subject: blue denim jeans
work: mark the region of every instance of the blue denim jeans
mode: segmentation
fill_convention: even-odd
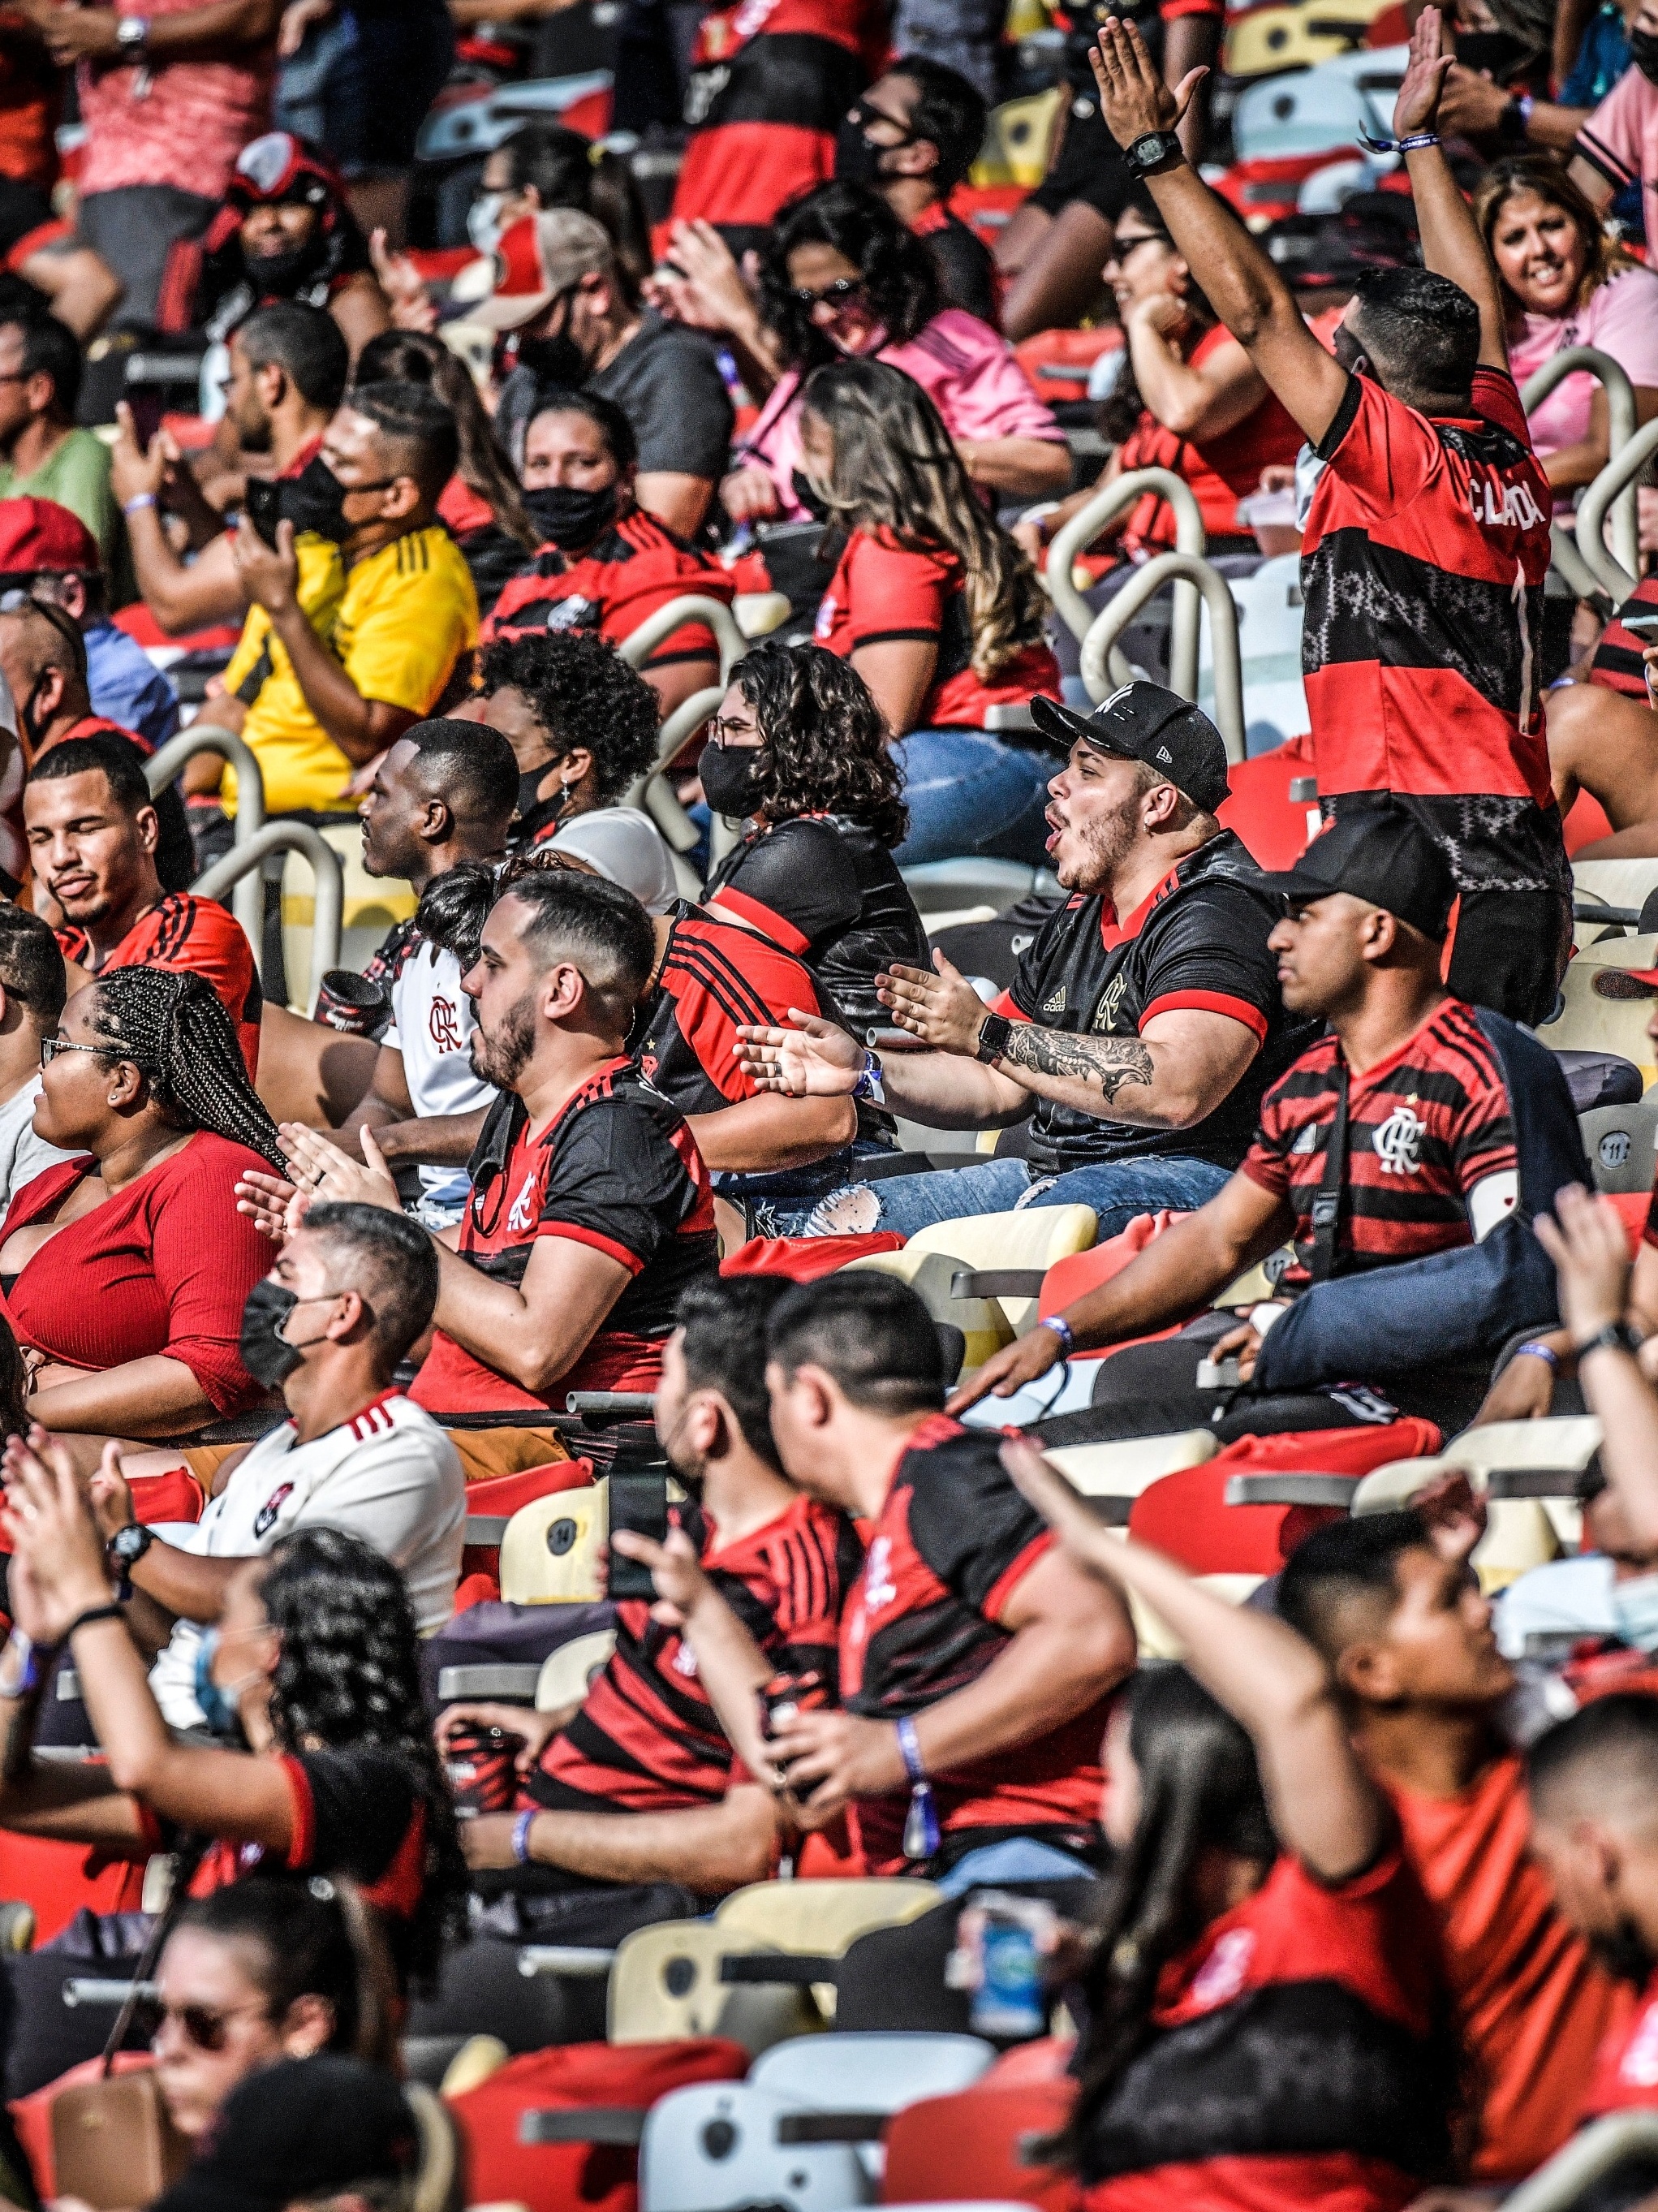
[[[1097,1212],[1099,1242],[1116,1234],[1138,1215],[1162,1209],[1196,1211],[1229,1181],[1230,1170],[1189,1157],[1154,1155],[1080,1167],[1054,1176],[1044,1175],[1023,1158],[990,1158],[969,1168],[894,1177],[832,1193],[814,1207],[798,1233],[820,1235],[890,1230],[907,1237],[934,1223],[1017,1209],[1083,1204]]]
[[[1040,750],[1005,744],[991,734],[964,728],[914,731],[892,748],[904,770],[904,797],[911,815],[909,834],[895,855],[902,868],[960,856],[993,856],[1041,866],[1045,862],[1047,786],[1060,765],[1057,757]]]

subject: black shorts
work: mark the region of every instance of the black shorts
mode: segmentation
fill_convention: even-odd
[[[1078,200],[1095,209],[1105,222],[1114,226],[1133,194],[1133,178],[1122,157],[1121,150],[1102,118],[1094,94],[1078,89],[1073,94],[1059,161],[1026,203],[1056,216],[1067,203]]]

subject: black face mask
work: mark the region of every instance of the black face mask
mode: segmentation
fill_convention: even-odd
[[[1533,57],[1534,47],[1509,32],[1458,33],[1456,40],[1456,61],[1477,73],[1487,74],[1495,83],[1501,85]]]
[[[810,515],[819,523],[827,523],[830,519],[830,510],[811,478],[797,467],[792,472],[792,488],[797,502]]]
[[[349,526],[343,516],[343,505],[348,491],[319,453],[296,478],[284,481],[281,486],[281,518],[292,522],[296,535],[308,532],[339,544],[349,533]]]
[[[266,1279],[253,1285],[245,1302],[239,1341],[240,1356],[250,1374],[269,1389],[279,1389],[302,1362],[303,1351],[323,1340],[326,1332],[295,1345],[279,1334],[298,1301],[297,1294]]]
[[[709,743],[701,755],[700,771],[703,791],[714,812],[740,821],[752,815],[761,803],[765,748],[757,747],[728,747]]]
[[[520,339],[517,350],[517,366],[528,369],[538,384],[577,389],[585,382],[588,374],[588,364],[574,340],[565,333],[541,337]]]
[[[836,182],[869,187],[878,187],[882,174],[880,165],[883,155],[914,143],[914,133],[908,132],[894,145],[874,144],[865,134],[868,122],[876,118],[875,112],[860,104],[842,118],[836,133],[834,174]]]
[[[319,227],[301,246],[286,247],[278,253],[252,257],[244,252],[243,262],[247,281],[263,298],[290,299],[312,275],[320,271],[328,252],[327,241]]]
[[[537,840],[549,829],[556,829],[569,811],[574,799],[570,786],[556,783],[550,796],[543,799],[539,787],[549,774],[551,763],[544,762],[539,767],[520,775],[513,836],[519,848]]]
[[[19,718],[21,732],[31,752],[38,754],[46,726],[39,720],[35,710],[39,694],[46,681],[48,672],[43,672],[31,688],[27,696],[19,708]]]
[[[1658,84],[1658,34],[1636,29],[1629,34],[1629,44],[1632,60],[1643,76],[1655,84]]]
[[[524,495],[524,504],[542,539],[565,550],[584,548],[616,519],[617,488],[613,484],[597,490],[560,485],[531,489]]]

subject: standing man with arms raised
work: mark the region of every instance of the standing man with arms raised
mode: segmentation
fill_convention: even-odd
[[[1372,271],[1361,280],[1327,353],[1307,328],[1285,282],[1238,219],[1187,162],[1173,130],[1197,89],[1197,71],[1170,93],[1133,27],[1108,18],[1094,60],[1105,119],[1150,191],[1193,277],[1309,441],[1320,471],[1303,523],[1303,664],[1322,805],[1337,815],[1391,793],[1447,851],[1461,899],[1447,981],[1455,994],[1532,1024],[1549,1017],[1570,939],[1570,879],[1549,773],[1537,666],[1552,497],[1533,454],[1508,365],[1498,281],[1440,147],[1434,124],[1449,58],[1440,53],[1441,12],[1430,5],[1418,18],[1394,119],[1419,219],[1425,269]]]

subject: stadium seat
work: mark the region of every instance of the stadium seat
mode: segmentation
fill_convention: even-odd
[[[598,1574],[598,1554],[608,1529],[608,1488],[603,1480],[579,1490],[551,1493],[531,1501],[513,1514],[501,1539],[500,1581],[503,1601],[517,1605],[592,1601],[603,1596]]]
[[[498,1595],[500,1546],[509,1520],[522,1506],[546,1495],[589,1486],[592,1480],[592,1462],[580,1458],[549,1463],[516,1474],[482,1480],[468,1486],[462,1576],[487,1575],[494,1583]],[[458,1592],[456,1612],[463,1610]]]
[[[723,1971],[727,1961],[755,1959],[754,1973],[765,1972],[764,1960],[782,1959],[786,1947],[762,1943],[708,1921],[683,1919],[637,1929],[617,1947],[608,1989],[608,2036],[613,2045],[653,2043],[671,2039],[713,2035],[739,2043],[751,2054],[798,2035],[814,2033],[825,2024],[807,1980],[727,1980]],[[800,1971],[793,1961],[786,1971],[795,1975]]]
[[[556,1711],[583,1701],[593,1679],[604,1670],[615,1650],[616,1639],[615,1630],[599,1630],[572,1640],[550,1654],[542,1666],[536,1685],[534,1704],[538,1711]]]
[[[1220,823],[1237,835],[1262,868],[1287,870],[1300,858],[1319,819],[1315,765],[1309,737],[1293,737],[1265,755],[1235,764],[1229,771],[1230,797],[1219,810]]]
[[[640,2212],[738,2212],[738,2208],[788,2206],[790,2212],[838,2212],[874,2201],[875,2191],[853,2142],[817,2139],[796,2100],[747,2083],[711,2084],[676,2090],[652,2107],[646,2118],[640,2148]]]
[[[1057,879],[1024,863],[987,856],[969,856],[920,864],[904,871],[904,880],[922,917],[983,905],[1002,914],[1035,892],[1058,891]]]
[[[341,859],[345,878],[339,965],[360,973],[395,923],[412,916],[418,899],[412,885],[404,880],[369,877],[362,863],[362,832],[354,815],[337,827],[323,827],[319,832]],[[302,1015],[309,1012],[307,998],[311,971],[315,883],[312,868],[302,854],[289,853],[284,856],[281,895],[283,964],[292,1011]]]
[[[1658,964],[1658,937],[1651,933],[1604,940],[1582,948],[1569,966],[1562,988],[1564,1006],[1557,1019],[1537,1027],[1539,1039],[1555,1051],[1564,1048],[1614,1053],[1636,1064],[1648,1085],[1658,1077],[1658,1060],[1645,1030],[1651,1003],[1644,998],[1608,1000],[1592,990],[1593,976],[1599,967],[1649,968]]]
[[[866,1877],[850,1881],[769,1881],[749,1885],[729,1894],[716,1909],[714,1920],[720,1929],[782,1950],[817,1955],[836,1955],[871,1929],[906,1923],[935,1907],[942,1894],[932,1882],[917,1879]]]
[[[967,1339],[963,1370],[974,1370],[1036,1317],[1036,1298],[1029,1292],[1004,1302],[995,1297],[957,1297],[954,1277],[966,1270],[1046,1270],[1059,1258],[1091,1245],[1098,1220],[1091,1207],[1066,1206],[968,1217],[928,1225],[913,1236],[900,1252],[874,1255],[850,1263],[851,1268],[886,1273],[910,1284],[938,1320],[960,1327]]]
[[[926,2203],[965,2205],[991,2201],[1041,2207],[1042,2212],[1072,2212],[1077,2200],[1075,2178],[1054,2166],[1034,2162],[1031,2146],[1064,2126],[1076,2094],[1075,2081],[1066,2079],[1010,2087],[976,2086],[961,2094],[919,2100],[896,2114],[887,2130],[882,2199],[890,2205]]]
[[[1655,1182],[1655,1150],[1658,1144],[1658,1104],[1643,1103],[1597,1107],[1579,1116],[1583,1147],[1598,1190],[1612,1194],[1650,1193]]]
[[[1197,1468],[1213,1458],[1219,1448],[1216,1437],[1208,1430],[1193,1429],[1157,1435],[1053,1449],[1048,1455],[1081,1492],[1093,1498],[1119,1502],[1121,1525],[1127,1526],[1130,1505],[1150,1486],[1182,1469]]]
[[[748,2077],[751,2085],[788,2098],[798,2105],[836,2112],[870,2112],[889,2115],[924,2097],[950,2094],[967,2088],[984,2074],[996,2057],[993,2045],[973,2035],[890,2033],[816,2035],[774,2045],[755,2059]]]

